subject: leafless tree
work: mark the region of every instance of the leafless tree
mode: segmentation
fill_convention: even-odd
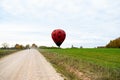
[[[3,43],[2,46],[4,49],[9,48],[9,44],[7,43]]]

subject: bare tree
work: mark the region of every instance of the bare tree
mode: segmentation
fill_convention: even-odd
[[[31,48],[30,47],[30,45],[28,44],[24,47],[27,49]]]
[[[7,43],[3,43],[2,45],[4,49],[8,48],[9,46],[9,44]]]

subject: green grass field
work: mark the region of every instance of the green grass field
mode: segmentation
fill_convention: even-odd
[[[85,78],[90,78],[92,80],[120,80],[120,49],[105,49],[107,48],[99,49],[89,49],[85,48],[87,49],[40,49],[40,50],[43,54],[56,68],[56,69],[68,78],[68,80],[81,80]],[[79,74],[79,72],[81,72],[85,75],[84,76]]]
[[[0,49],[0,58],[1,58],[5,56],[13,53],[19,50],[13,49]]]

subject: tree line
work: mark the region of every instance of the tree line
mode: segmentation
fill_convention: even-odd
[[[21,44],[15,44],[14,47],[9,47],[9,44],[5,43],[3,43],[1,49],[25,49],[34,48],[38,48],[38,46],[34,43],[30,46],[29,44],[25,45],[25,46]],[[96,48],[120,48],[120,37],[118,38],[113,40],[109,40],[111,41],[105,46],[99,46]],[[46,49],[57,49],[57,47],[52,47],[54,46],[50,47],[44,46],[39,46],[39,48],[43,49],[41,48]],[[72,44],[71,48],[76,48],[78,47],[74,47]],[[81,45],[80,48],[83,48]]]
[[[12,47],[9,47],[9,44],[5,43],[3,43],[1,49],[26,49],[33,48],[37,48],[38,46],[37,45],[33,43],[31,46],[28,44],[24,46],[24,45],[20,44],[16,44]]]
[[[110,41],[106,46],[106,48],[120,48],[120,37],[114,40],[110,40]]]

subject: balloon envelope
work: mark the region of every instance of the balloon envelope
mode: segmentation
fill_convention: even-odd
[[[56,45],[60,47],[61,43],[62,44],[66,37],[66,34],[64,30],[60,29],[55,29],[52,33],[51,35],[53,40],[56,44]]]

